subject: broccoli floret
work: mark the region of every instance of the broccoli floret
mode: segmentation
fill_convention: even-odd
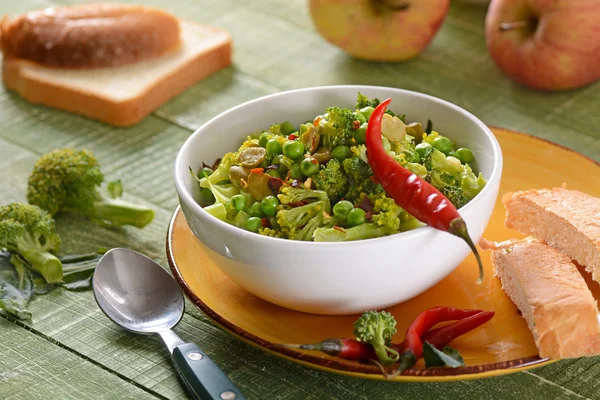
[[[323,225],[324,217],[324,209],[325,205],[323,201],[318,201],[301,206],[279,210],[276,217],[281,232],[283,236],[289,239],[302,240],[309,241],[313,239],[313,234],[316,229]]]
[[[323,169],[322,167],[317,174],[312,177],[313,182],[317,189],[326,192],[331,202],[335,204],[337,202],[348,192],[349,186],[348,180],[342,168],[339,160],[335,159],[331,159]]]
[[[331,227],[328,222],[327,226],[316,229],[314,233],[314,242],[332,242],[349,241],[369,239],[385,236],[398,232],[386,226],[380,226],[374,223],[366,223],[350,228]]]
[[[368,343],[372,345],[381,364],[385,366],[391,365],[398,361],[400,354],[389,346],[393,337],[396,332],[396,320],[390,313],[383,311],[367,311],[354,323],[354,334],[357,340],[363,342]]]
[[[400,219],[400,214],[404,211],[401,207],[397,205],[395,201],[391,198],[387,196],[383,193],[375,195],[368,195],[369,199],[373,205],[372,213],[373,211],[372,222],[378,226],[386,227],[393,231],[398,231],[401,222]]]
[[[40,273],[48,283],[61,282],[63,277],[62,263],[54,254],[59,251],[61,242],[59,237],[55,232],[55,222],[49,213],[36,206],[18,203],[14,203],[0,207],[0,247],[20,255],[30,264],[32,268]]]
[[[435,187],[445,196],[458,208],[463,206],[479,193],[486,183],[482,175],[476,176],[468,165],[463,165],[457,158],[450,156],[446,156],[437,149],[432,148],[423,156],[423,165],[427,168],[428,172],[425,179]]]
[[[29,178],[27,196],[29,203],[36,205],[53,215],[60,211],[76,212],[84,215],[96,222],[105,226],[118,227],[126,225],[130,225],[141,228],[150,223],[154,217],[154,213],[152,209],[116,198],[103,197],[97,189],[102,183],[104,179],[97,160],[91,151],[66,148],[53,151],[42,156],[36,163],[33,171]]]
[[[344,160],[342,164],[344,170],[349,180],[349,190],[344,198],[350,201],[354,201],[360,197],[361,193],[370,194],[377,194],[385,192],[379,183],[374,181],[373,173],[371,167],[359,157],[355,156]]]
[[[319,123],[320,143],[324,146],[332,149],[339,145],[344,145],[350,143],[354,136],[354,121],[355,119],[353,111],[349,109],[336,107],[327,108],[327,114],[323,117]]]
[[[366,107],[376,107],[380,104],[380,100],[378,98],[374,98],[370,99],[366,96],[359,92],[357,98],[356,108],[359,109]]]
[[[326,192],[319,190],[315,190],[285,186],[280,189],[280,192],[277,196],[281,203],[285,205],[297,203],[305,201],[319,201],[323,202],[323,210],[329,213],[331,210],[331,204],[328,196]]]

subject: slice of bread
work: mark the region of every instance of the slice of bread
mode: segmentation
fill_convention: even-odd
[[[593,279],[600,283],[600,199],[588,195],[579,191],[556,188],[551,190],[533,190],[506,194],[502,200],[507,211],[505,223],[508,228],[515,229],[527,235],[531,235],[562,251],[592,273]]]
[[[78,69],[53,68],[19,58],[5,56],[3,60],[3,81],[7,87],[14,90],[29,101],[73,112],[117,126],[129,126],[137,123],[162,104],[198,81],[231,64],[231,40],[229,34],[222,30],[189,22],[180,21],[181,43],[178,48],[161,56],[118,67]]]
[[[528,239],[494,243],[483,240],[480,244],[484,249],[493,249],[491,258],[496,274],[500,279],[503,289],[520,310],[532,333],[540,356],[555,359],[600,355],[600,331],[597,304],[577,268],[565,254],[533,238]]]

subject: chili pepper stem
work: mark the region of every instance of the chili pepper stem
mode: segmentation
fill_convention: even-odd
[[[476,258],[478,264],[479,272],[479,277],[476,284],[481,284],[483,281],[483,276],[484,274],[482,262],[480,256],[476,247],[469,235],[465,221],[461,218],[456,218],[450,222],[448,232],[464,240],[468,245],[474,254]]]

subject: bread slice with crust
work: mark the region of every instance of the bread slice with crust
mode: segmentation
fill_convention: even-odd
[[[506,209],[506,216],[505,225],[522,233],[533,236],[560,250],[591,272],[594,280],[600,283],[600,199],[591,196],[578,191],[561,188],[555,188],[551,190],[533,190],[506,194],[502,200]]]
[[[532,333],[540,356],[555,359],[600,355],[600,330],[597,305],[583,278],[575,265],[565,254],[533,238],[529,238],[522,240],[512,240],[495,244],[484,240],[479,244],[485,249],[493,249],[491,259],[496,275],[500,278],[503,289],[520,310]]]
[[[117,126],[129,126],[137,123],[162,104],[203,78],[231,64],[231,37],[224,30],[175,19],[179,29],[155,26],[157,21],[172,22],[171,18],[155,10],[146,10],[139,7],[117,5],[106,8],[66,7],[73,26],[79,28],[80,34],[65,40],[53,42],[53,51],[38,54],[32,50],[27,58],[16,56],[24,49],[10,47],[9,43],[20,43],[22,47],[25,39],[3,37],[3,81],[8,88],[17,92],[28,101],[73,112]],[[49,28],[42,23],[40,32],[46,38],[73,30],[64,28],[58,21]],[[80,56],[94,53],[84,41],[89,37],[97,38],[96,43],[103,43],[104,47],[92,46],[105,56],[81,60]],[[21,35],[25,25],[3,21],[3,31]],[[149,44],[142,53],[136,43],[143,39]],[[167,31],[171,36],[176,32],[180,37],[175,41],[165,37]],[[42,17],[36,18],[31,17],[28,24],[44,21]],[[36,42],[30,45],[30,49],[40,49]],[[49,13],[67,12],[51,8]],[[63,63],[64,67],[56,67],[56,59]],[[40,60],[54,60],[49,64],[43,64]],[[81,19],[79,13],[87,16]],[[162,39],[152,40],[162,35]]]

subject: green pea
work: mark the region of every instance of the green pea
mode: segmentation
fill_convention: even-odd
[[[247,212],[249,216],[253,217],[262,218],[264,215],[261,208],[261,202],[255,202],[253,205],[248,208]]]
[[[464,164],[471,163],[474,161],[474,156],[471,150],[467,148],[460,148],[455,152],[460,156],[459,158]]]
[[[333,212],[335,216],[340,217],[338,218],[346,219],[349,212],[354,209],[354,207],[352,203],[346,200],[342,200],[335,204],[333,208]]]
[[[438,136],[440,137],[435,138],[432,143],[432,146],[446,155],[447,155],[451,152],[453,147],[452,143],[448,138],[443,136]]]
[[[277,207],[280,203],[277,197],[275,196],[266,196],[261,202],[261,209],[263,213],[267,216],[271,217],[276,215],[277,211]]]
[[[241,194],[237,194],[239,195],[234,195],[231,199],[231,203],[234,209],[240,211],[245,209],[247,204],[247,200],[245,196]]]
[[[300,158],[304,153],[304,145],[299,141],[296,140],[292,141],[288,141],[284,143],[282,151],[285,156],[293,160]]]
[[[339,146],[338,146],[333,149],[332,156],[340,161],[340,162],[349,157],[350,157],[351,153],[349,146],[341,145]]]
[[[211,190],[207,188],[201,188],[200,190],[202,199],[203,201],[206,205],[210,205],[214,204],[216,200]]]
[[[300,180],[304,179],[304,175],[302,174],[300,164],[298,163],[294,163],[296,164],[293,164],[290,170],[290,178],[294,179],[298,179]]]
[[[247,230],[251,232],[258,232],[258,231],[262,224],[261,223],[261,218],[255,217],[250,217],[246,222],[245,226],[246,230]]]
[[[365,117],[361,112],[357,111],[354,114],[356,119],[362,124],[368,121],[367,120]]]
[[[365,144],[366,140],[366,132],[368,125],[368,123],[364,123],[355,131],[354,135],[354,139],[360,144]]]
[[[282,134],[287,136],[288,135],[297,131],[297,130],[291,122],[287,121],[281,123],[280,127]]]
[[[201,180],[203,177],[207,177],[209,176],[214,172],[212,168],[207,167],[203,167],[200,172],[199,170],[198,176]]]
[[[311,157],[309,158],[304,158],[300,164],[300,169],[302,174],[306,176],[311,176],[315,174],[319,171],[319,163],[315,158]]]
[[[384,136],[382,136],[382,142],[384,150],[387,152],[391,151],[391,145],[388,139]]]
[[[370,117],[374,110],[374,107],[372,107],[368,106],[361,109],[360,111],[366,119],[367,121],[371,118]]]
[[[349,211],[346,217],[347,224],[351,227],[357,226],[362,224],[365,223],[366,217],[365,219],[366,214],[367,213],[363,210],[359,208],[353,208],[353,209]]]
[[[272,135],[267,132],[265,132],[261,134],[259,138],[259,145],[264,148],[266,148],[267,142],[270,140],[271,136]]]
[[[432,149],[432,145],[430,143],[426,142],[422,142],[415,147],[415,149],[417,153],[421,159]]]
[[[280,178],[281,180],[281,175],[278,170],[274,169],[270,169],[265,173],[270,176],[276,178]]]
[[[282,147],[280,143],[277,139],[269,139],[266,145],[266,158],[271,159],[275,156],[282,153]]]

